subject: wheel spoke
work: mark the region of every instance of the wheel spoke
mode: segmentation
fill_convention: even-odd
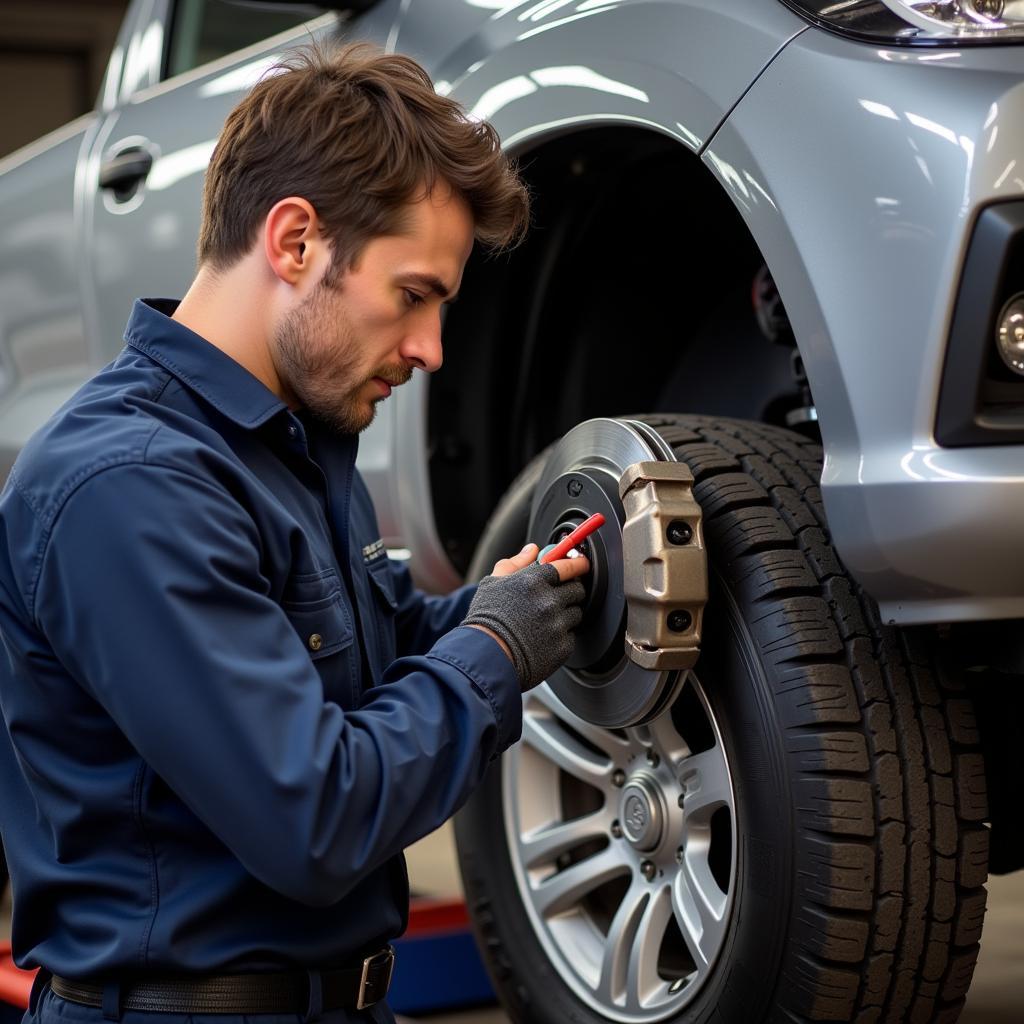
[[[563,727],[560,721],[552,715],[546,714],[528,713],[524,715],[522,741],[535,749],[548,759],[573,776],[591,785],[604,788],[610,776],[613,766],[610,758],[599,755],[585,746]]]
[[[678,732],[673,722],[671,714],[663,714],[647,725],[645,738],[654,748],[662,758],[671,763],[677,763],[690,756],[690,749],[685,740]]]
[[[677,775],[686,791],[684,806],[685,816],[705,824],[714,810],[721,806],[732,806],[732,793],[729,773],[721,746],[717,745],[709,749],[683,759],[677,766]]]
[[[715,719],[697,678],[691,673],[685,685],[694,688],[685,705],[689,716],[696,695],[717,743],[711,749],[692,754],[687,732],[678,730],[672,713],[665,712],[646,724],[614,731],[592,725],[567,708],[545,683],[524,696],[523,740],[510,759],[502,784],[520,897],[531,909],[531,922],[553,945],[552,964],[600,1016],[651,1024],[678,1013],[700,989],[722,947],[732,902],[731,881],[723,893],[711,870],[710,853],[727,840],[712,817],[719,806],[728,808],[735,846],[734,802],[728,764]],[[641,850],[618,832],[614,819],[622,816],[623,787],[629,779],[650,789],[660,787],[667,819],[681,863],[674,863],[660,847],[650,855],[655,870],[640,871]],[[680,794],[672,775],[684,788],[681,816],[676,806]],[[677,926],[689,955],[680,947]]]
[[[719,948],[724,930],[727,898],[714,881],[705,859],[698,857],[691,859],[687,857],[680,866],[672,885],[672,908],[687,946],[701,976],[707,972],[715,951]]]
[[[627,867],[622,861],[620,852],[613,847],[608,848],[561,871],[535,886],[532,893],[535,906],[542,917],[551,917],[569,909],[590,893],[611,879],[628,871]]]
[[[630,745],[628,741],[606,729],[588,722],[573,712],[562,703],[546,683],[530,692],[531,701],[536,701],[592,744],[602,750],[612,759],[623,756],[629,751]]]
[[[625,1005],[627,998],[627,975],[639,925],[650,896],[649,890],[636,879],[625,895],[610,925],[605,942],[597,993],[601,999],[616,1005]]]
[[[570,821],[546,825],[523,834],[520,840],[520,853],[524,866],[529,870],[554,860],[561,854],[597,837],[606,835],[610,821],[610,813],[603,809]]]
[[[669,886],[664,886],[651,897],[646,905],[638,925],[630,954],[627,976],[627,1007],[636,1010],[644,1009],[658,990],[667,987],[658,974],[657,966],[667,924],[672,915],[672,904]]]

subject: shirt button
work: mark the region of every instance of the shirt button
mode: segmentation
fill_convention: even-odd
[[[287,429],[288,436],[293,439],[297,437],[298,433],[298,428],[294,424],[290,424]]]
[[[321,634],[315,633],[308,638],[308,645],[311,650],[316,651],[321,649],[323,641]]]

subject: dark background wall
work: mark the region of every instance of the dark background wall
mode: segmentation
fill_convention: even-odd
[[[7,154],[92,109],[101,84],[103,72],[128,0],[0,0],[0,157]]]

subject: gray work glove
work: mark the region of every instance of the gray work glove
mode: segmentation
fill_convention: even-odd
[[[483,626],[501,638],[508,648],[523,691],[536,686],[563,664],[572,653],[576,641],[572,631],[580,624],[585,588],[578,579],[561,584],[558,570],[551,565],[535,564],[506,576],[488,576],[482,579],[462,624]]]

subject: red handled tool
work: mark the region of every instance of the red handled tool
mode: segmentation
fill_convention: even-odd
[[[579,544],[604,524],[606,518],[600,513],[595,513],[589,517],[560,542],[540,558],[540,564],[546,564],[565,557],[568,552]]]

